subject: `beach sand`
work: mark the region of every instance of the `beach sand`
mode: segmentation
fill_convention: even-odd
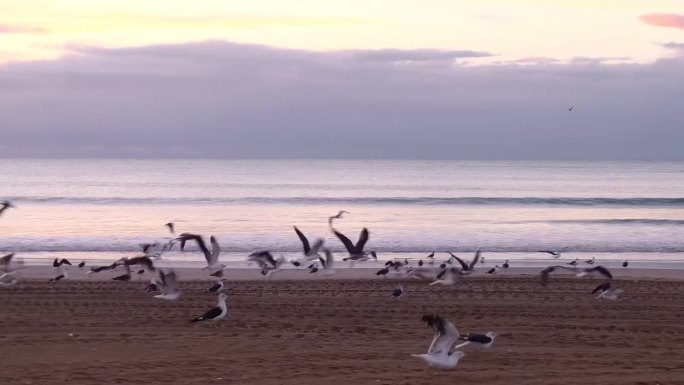
[[[156,299],[142,291],[148,281],[122,283],[102,280],[84,280],[49,283],[44,280],[27,280],[12,288],[0,289],[0,384],[325,384],[523,384],[527,385],[576,384],[684,384],[684,281],[619,279],[616,284],[627,292],[619,301],[596,300],[588,293],[601,281],[590,279],[555,278],[546,290],[540,286],[538,277],[475,277],[452,287],[429,286],[424,281],[390,279],[264,280],[235,281],[228,284],[230,315],[216,328],[204,325],[188,325],[188,321],[216,304],[216,295],[202,293],[212,282],[195,280],[182,283],[183,296],[175,303]],[[423,362],[409,354],[425,352],[433,335],[420,320],[422,314],[436,312],[453,321],[462,333],[496,331],[499,337],[489,350],[466,350],[466,355],[454,370],[427,369]],[[399,281],[406,287],[406,295],[397,301],[387,297]]]

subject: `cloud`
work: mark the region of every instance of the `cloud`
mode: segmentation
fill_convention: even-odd
[[[647,14],[639,17],[642,21],[646,23],[654,26],[663,27],[675,28],[684,30],[684,15],[674,14]]]
[[[675,50],[684,50],[684,43],[668,42],[661,45],[665,48]]]
[[[540,66],[509,63],[485,66],[411,66],[395,65],[397,60],[438,60],[457,57],[437,50],[388,51],[377,57],[377,51],[342,51],[320,52],[213,41],[196,43],[110,49],[73,45],[71,54],[56,60],[15,63],[0,66],[0,108],[3,157],[93,157],[314,158],[504,159],[683,159],[684,121],[680,105],[684,95],[684,59],[664,58],[652,64],[607,64],[601,57]]]
[[[395,49],[382,49],[380,50],[362,50],[352,51],[352,56],[358,60],[366,61],[389,62],[416,61],[416,62],[439,61],[452,61],[461,58],[476,58],[493,56],[487,52],[464,50],[448,50],[426,49],[403,50]]]
[[[48,31],[42,28],[35,27],[23,25],[16,25],[0,24],[0,34],[44,34],[48,32]]]

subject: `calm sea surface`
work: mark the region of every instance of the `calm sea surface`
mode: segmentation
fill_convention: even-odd
[[[482,249],[491,261],[510,259],[529,264],[545,264],[549,256],[535,251],[548,249],[565,251],[564,259],[596,257],[615,264],[626,259],[652,267],[684,267],[684,163],[598,162],[520,162],[321,160],[0,160],[0,200],[12,200],[18,208],[6,211],[0,219],[0,252],[15,251],[29,260],[42,261],[57,256],[110,259],[137,252],[139,243],[165,239],[170,236],[163,224],[174,221],[178,231],[217,235],[227,260],[242,261],[249,252],[264,248],[295,257],[301,246],[291,226],[296,225],[310,237],[324,237],[328,246],[341,251],[341,245],[327,229],[327,217],[342,209],[352,212],[336,226],[353,239],[364,225],[370,229],[369,249],[376,249],[383,258],[418,257],[433,251],[469,255],[473,250]],[[203,260],[199,252],[170,253],[164,258],[181,263]]]

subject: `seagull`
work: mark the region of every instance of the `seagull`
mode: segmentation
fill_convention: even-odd
[[[422,259],[420,261],[419,259],[418,266],[421,267],[425,264],[424,263]]]
[[[89,275],[93,273],[98,273],[105,270],[109,270],[114,269],[120,265],[120,261],[117,261],[109,265],[104,266],[92,267],[91,268],[87,273]]]
[[[304,260],[314,260],[320,258],[320,255],[317,253],[322,246],[325,241],[321,238],[317,239],[313,245],[310,245],[308,240],[304,234],[295,226],[294,227],[295,231],[303,245]]]
[[[60,267],[58,270],[59,274],[48,281],[53,282],[68,278],[68,275],[66,270]]]
[[[67,265],[72,266],[72,264],[67,259],[63,258],[60,260],[59,261],[56,257],[53,262],[53,267],[57,268],[64,264]]]
[[[334,257],[331,250],[327,248],[324,248],[324,252],[326,257],[325,259],[321,258],[319,258],[319,260],[324,269],[323,275],[324,274],[329,275],[331,274],[335,274],[334,265]]]
[[[20,266],[12,266],[12,262],[13,258],[15,255],[15,253],[9,253],[0,258],[0,267],[4,273],[10,273],[22,267],[23,263],[22,261],[18,261],[16,264]]]
[[[502,266],[504,269],[508,269],[509,267],[509,260],[507,259]]]
[[[369,238],[369,233],[367,228],[363,228],[361,232],[358,240],[356,244],[353,244],[350,239],[338,231],[331,227],[332,231],[339,239],[344,245],[350,256],[348,258],[344,258],[343,261],[351,260],[352,261],[365,261],[369,259],[368,257],[369,253],[363,251],[363,249]],[[377,256],[374,251],[370,253],[373,258],[377,260]]]
[[[500,268],[499,265],[497,265],[495,266],[489,270],[488,269],[487,274],[495,274],[498,270]]]
[[[225,264],[219,264],[218,259],[220,252],[220,247],[215,237],[213,236],[210,237],[210,241],[212,248],[211,253],[205,243],[201,235],[182,233],[178,239],[181,241],[181,249],[185,241],[193,240],[197,242],[198,246],[203,253],[207,262],[207,266],[202,270],[219,270],[225,268]]]
[[[561,252],[549,251],[538,251],[542,253],[546,253],[550,254],[554,258],[559,258],[561,256]]]
[[[348,211],[340,210],[337,215],[329,217],[328,219],[330,227],[331,225],[332,227],[332,221],[335,219],[339,219],[343,217],[343,214],[350,214]]]
[[[83,260],[82,262],[78,264],[78,268],[83,268],[86,264],[85,260],[84,262]]]
[[[622,267],[624,268],[628,267],[629,263],[630,262],[626,260],[622,263]]]
[[[393,290],[390,296],[393,298],[397,299],[402,297],[404,293],[404,289],[402,285],[399,285],[398,287]]]
[[[318,263],[315,262],[308,266],[309,272],[309,274],[313,274],[318,272],[319,270]]]
[[[464,343],[456,346],[455,349],[471,344],[477,344],[477,346],[484,348],[489,348],[493,343],[497,333],[489,331],[485,335],[477,334],[469,334],[465,336],[459,338],[459,340],[467,341]]]
[[[466,275],[472,273],[476,264],[480,257],[481,252],[478,250],[475,254],[474,258],[473,259],[470,263],[471,264],[466,264],[463,260],[458,257],[450,252],[448,253],[452,256],[451,257],[455,259],[459,262],[462,267],[460,274]]]
[[[148,256],[138,256],[140,257],[127,258],[125,257],[116,262],[126,266],[141,265],[146,269],[153,272],[156,270],[152,261]]]
[[[171,234],[175,234],[175,232],[174,223],[170,222],[169,222],[164,225],[164,226],[168,227],[169,230]]]
[[[615,289],[612,285],[610,280],[597,286],[592,292],[592,294],[598,293],[597,298],[604,298],[610,300],[616,300],[619,296],[624,291],[616,287]]]
[[[205,289],[205,293],[214,293],[222,291],[224,287],[224,283],[225,279],[221,279],[215,284],[206,290]]]
[[[131,269],[129,265],[120,263],[117,265],[124,266],[125,270],[125,273],[116,277],[112,278],[113,280],[122,281],[126,282],[131,280]]]
[[[149,293],[152,292],[156,292],[158,289],[158,283],[156,279],[157,278],[152,278],[150,281],[149,285],[147,286],[145,290]]]
[[[568,111],[572,112],[574,108],[574,106],[572,106],[568,108]]]
[[[575,260],[567,263],[567,265],[576,266],[578,262],[578,261],[577,257]]]
[[[269,251],[258,251],[260,252],[255,252],[251,254],[246,259],[251,262],[256,262],[262,270],[266,270],[270,267],[271,268],[275,268],[276,262],[272,255]]]
[[[169,300],[175,300],[180,297],[181,293],[178,289],[177,276],[174,270],[166,272],[160,269],[161,294],[155,295],[154,298]]]
[[[459,274],[459,270],[453,267],[449,268],[444,267],[435,277],[436,280],[429,284],[430,285],[440,284],[445,285],[452,285],[457,282],[457,278]]]
[[[209,310],[203,315],[192,320],[189,323],[205,322],[214,323],[226,317],[228,311],[226,303],[227,294],[221,292],[218,296],[218,301],[217,306]]]
[[[485,262],[485,257],[483,257],[485,256],[481,257],[480,262],[480,264],[484,264]]]
[[[271,266],[265,265],[262,269],[262,275],[264,275],[268,278],[271,278],[273,274],[277,273],[277,272],[281,271],[283,265],[286,260],[284,256],[282,254],[279,259],[275,261],[273,265]],[[316,264],[316,262],[313,263]]]
[[[598,273],[611,280],[613,277],[609,270],[604,267],[599,265],[594,267],[588,268],[574,268],[563,266],[550,266],[545,269],[541,272],[541,280],[543,286],[547,286],[549,279],[549,274],[554,271],[558,269],[562,269],[570,271],[575,273],[577,277],[581,277],[589,274]]]
[[[450,322],[445,320],[440,316],[436,315],[425,315],[421,318],[435,331],[435,335],[430,345],[426,354],[412,354],[413,357],[417,357],[423,359],[429,366],[444,369],[449,369],[454,368],[465,354],[460,351],[456,351],[449,353],[460,337],[459,333],[455,326]]]
[[[4,201],[0,203],[0,216],[1,216],[3,212],[9,208],[15,208],[15,207],[11,202],[7,201]]]
[[[384,278],[389,273],[389,269],[386,267],[376,272],[375,275],[380,276],[381,274]]]
[[[583,261],[587,264],[593,265],[595,263],[595,259],[593,256],[591,260],[589,260]]]
[[[7,272],[0,275],[0,287],[10,287],[16,285],[19,281],[19,280],[16,275],[16,272],[12,271],[14,272]]]

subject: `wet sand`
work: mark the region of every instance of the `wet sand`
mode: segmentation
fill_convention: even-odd
[[[576,384],[684,384],[684,281],[617,279],[617,285],[627,291],[619,301],[595,300],[589,293],[600,280],[563,278],[553,279],[548,289],[541,289],[538,278],[504,277],[476,277],[452,287],[429,286],[422,281],[375,278],[366,280],[250,280],[228,283],[230,315],[216,328],[204,325],[191,326],[186,322],[215,305],[216,295],[202,293],[212,282],[195,280],[182,283],[183,295],[177,302],[158,301],[142,291],[147,281],[123,283],[99,280],[70,281],[51,283],[40,280],[23,281],[17,287],[0,289],[0,384],[328,384],[523,384],[527,385]],[[454,322],[462,333],[497,331],[497,341],[489,350],[469,351],[453,371],[431,369],[409,354],[425,352],[433,335],[420,320],[421,314],[437,312]],[[388,294],[399,281],[405,285],[406,296],[392,301]]]

